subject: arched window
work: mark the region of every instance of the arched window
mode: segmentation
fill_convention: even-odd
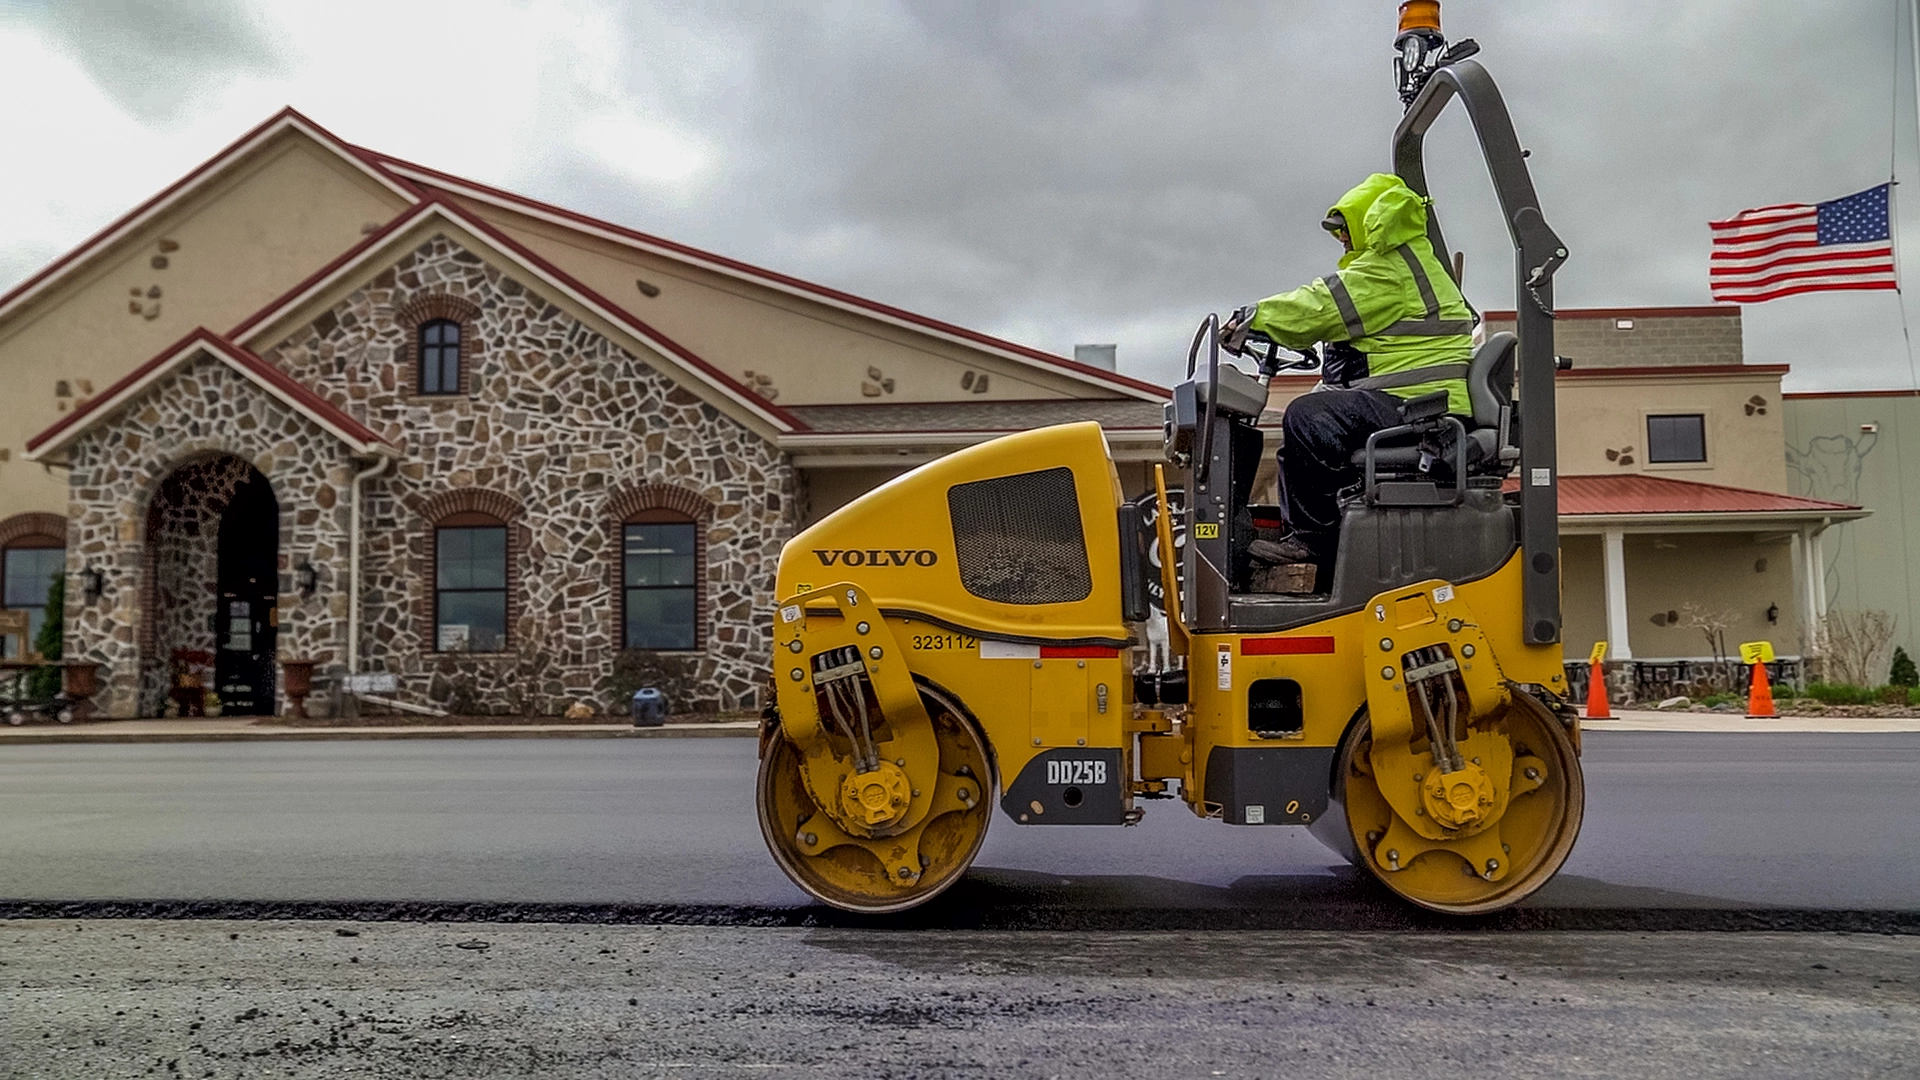
[[[458,394],[463,392],[461,362],[461,325],[454,320],[441,318],[424,322],[419,328],[418,354],[419,358],[418,388],[420,394]]]
[[[28,639],[18,644],[22,651],[29,651],[47,617],[49,592],[55,580],[63,576],[65,569],[65,519],[53,514],[33,513],[17,515],[0,523],[0,607],[29,613]]]
[[[699,524],[687,515],[668,509],[649,509],[630,514],[622,524],[622,643],[625,648],[656,650],[691,650],[698,647],[699,576],[698,571]]]
[[[442,652],[495,652],[505,649],[508,617],[509,565],[508,525],[485,513],[469,511],[448,515],[434,525],[434,650]]]

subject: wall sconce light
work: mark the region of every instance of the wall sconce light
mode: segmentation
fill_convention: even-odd
[[[105,576],[103,571],[94,567],[87,567],[81,574],[85,596],[88,601],[98,600],[103,593],[105,586]]]
[[[310,561],[302,560],[295,568],[297,586],[300,593],[303,597],[311,597],[317,589],[317,571]]]
[[[1777,603],[1771,603],[1766,611],[1766,617],[1769,624],[1777,624],[1780,612],[1779,607]]]

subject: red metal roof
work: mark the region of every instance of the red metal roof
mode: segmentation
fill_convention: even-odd
[[[1559,513],[1563,516],[1657,514],[1766,514],[1858,511],[1855,505],[1642,474],[1613,475],[1562,475],[1559,480]],[[1517,490],[1517,478],[1507,481],[1507,490]]]

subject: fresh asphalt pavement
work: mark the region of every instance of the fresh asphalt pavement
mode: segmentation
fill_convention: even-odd
[[[753,739],[678,740],[506,740],[8,746],[0,749],[0,901],[196,901],[688,906],[746,912],[800,909],[807,901],[771,863],[758,833],[753,806]],[[1527,906],[1553,910],[1805,908],[1914,912],[1920,909],[1920,734],[1687,734],[1602,732],[1586,737],[1586,826],[1563,872]],[[1231,827],[1194,818],[1180,802],[1153,802],[1139,827],[1021,827],[997,814],[974,872],[949,896],[948,911],[986,904],[1057,911],[1260,910],[1382,898],[1300,829]]]

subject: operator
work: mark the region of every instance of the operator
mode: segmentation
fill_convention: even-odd
[[[1279,541],[1254,541],[1252,556],[1264,563],[1330,562],[1338,541],[1338,492],[1359,482],[1363,471],[1350,460],[1373,432],[1403,423],[1399,410],[1404,400],[1445,389],[1450,413],[1471,415],[1465,377],[1472,352],[1471,334],[1475,317],[1450,273],[1438,261],[1427,236],[1429,198],[1416,194],[1396,175],[1374,174],[1348,192],[1331,208],[1321,225],[1346,247],[1337,272],[1235,312],[1221,331],[1223,343],[1243,341],[1248,330],[1264,334],[1283,347],[1301,351],[1323,341],[1321,382],[1285,408],[1279,457],[1282,508],[1290,531]]]

